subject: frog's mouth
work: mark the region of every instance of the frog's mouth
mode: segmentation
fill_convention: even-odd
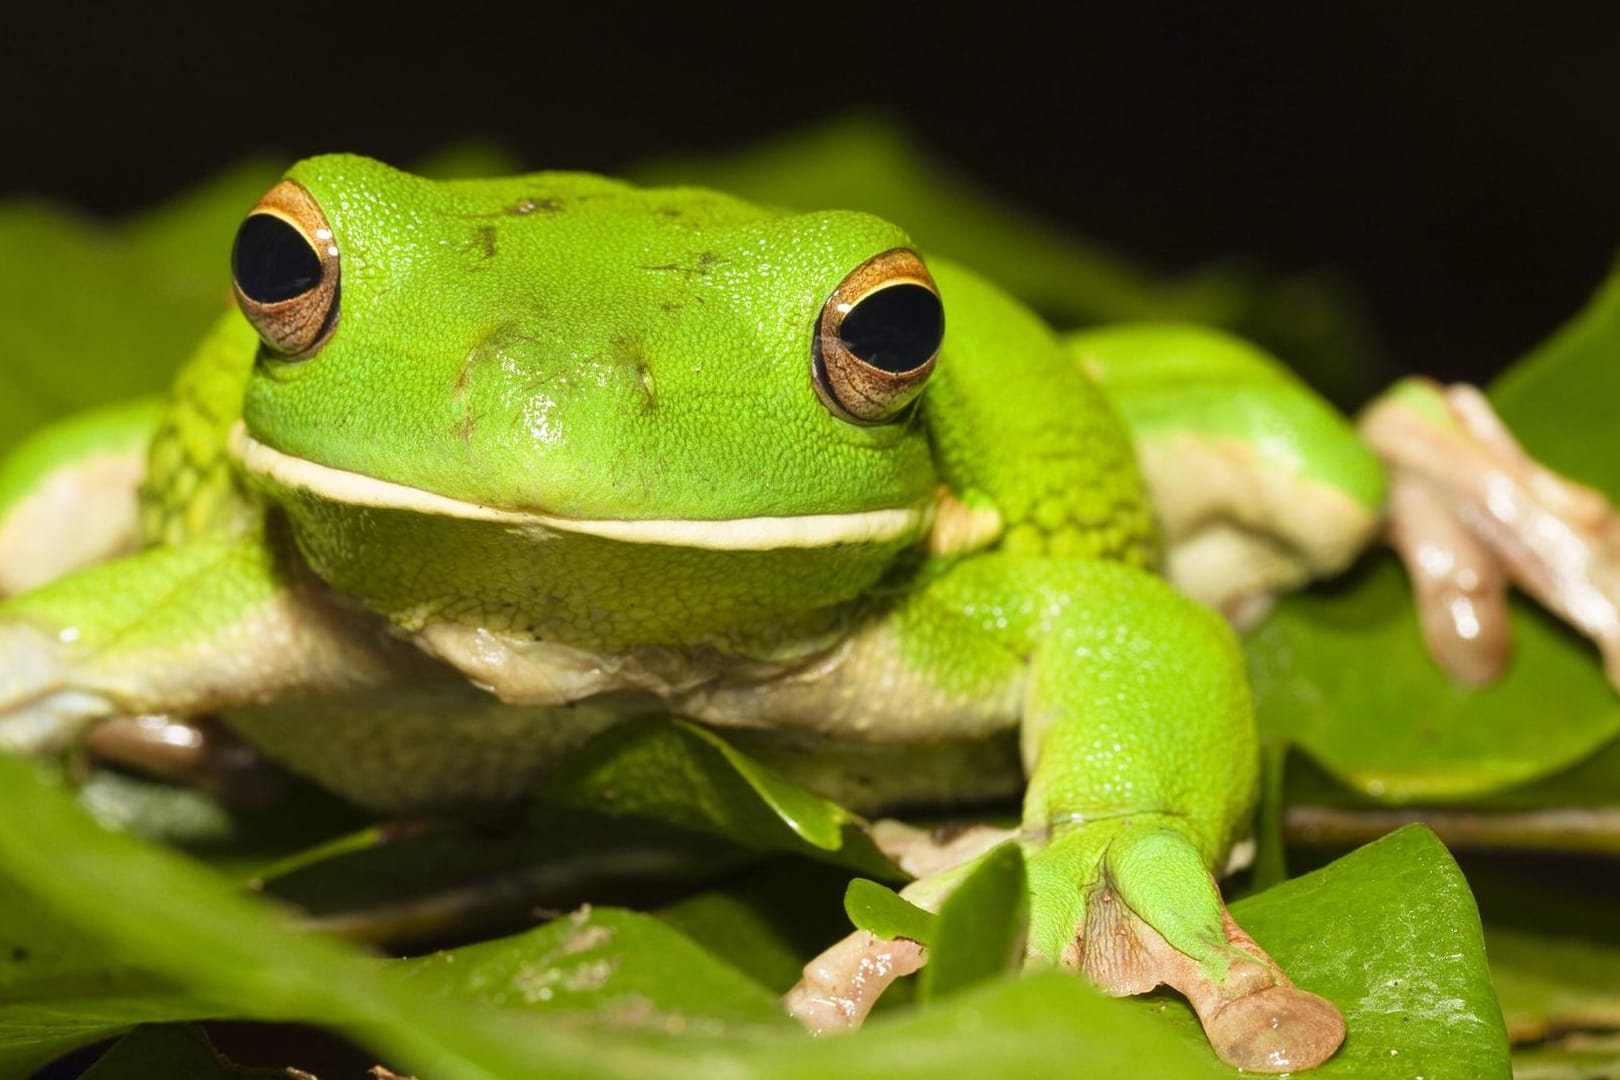
[[[287,488],[304,491],[343,504],[589,535],[623,542],[721,550],[751,551],[885,543],[922,535],[927,525],[927,508],[891,508],[847,513],[717,519],[577,519],[529,511],[515,511],[451,498],[421,489],[330,467],[283,453],[252,438],[239,420],[230,430],[229,450],[246,472]]]

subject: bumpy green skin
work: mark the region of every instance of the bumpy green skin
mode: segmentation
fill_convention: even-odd
[[[430,183],[358,157],[303,161],[290,172],[324,209],[341,255],[341,314],[331,341],[305,360],[266,355],[240,316],[224,318],[184,371],[153,445],[144,519],[152,550],[0,604],[0,742],[38,751],[60,743],[39,733],[124,709],[229,710],[276,755],[358,798],[394,809],[515,794],[544,762],[484,740],[490,697],[408,645],[446,627],[497,632],[476,640],[498,660],[476,679],[528,710],[496,739],[570,716],[512,673],[558,645],[698,719],[759,729],[782,727],[823,744],[961,743],[978,749],[995,730],[1019,731],[1034,901],[1033,957],[1060,960],[1104,880],[1174,943],[1218,974],[1226,946],[1209,872],[1244,828],[1257,789],[1254,732],[1241,658],[1226,626],[1152,577],[1159,545],[1126,430],[1109,402],[1036,317],[964,269],[934,264],[949,331],[922,405],[895,423],[861,426],[836,416],[814,392],[810,350],[824,301],[856,265],[908,241],[894,226],[858,213],[783,214],[689,188],[643,191],[596,177],[552,173],[491,182]],[[509,513],[601,522],[770,518],[917,511],[916,526],[880,539],[739,551],[625,540],[349,501],[287,475],[242,475],[228,441],[239,416],[251,437],[292,461]],[[982,523],[969,542],[924,555],[928,512],[941,488]],[[983,794],[945,768],[893,776],[866,800]],[[387,695],[390,707],[367,719],[299,721],[298,699],[360,701]],[[591,701],[581,733],[600,726],[603,706]],[[455,738],[434,744],[434,720],[455,727]]]
[[[262,506],[246,494],[227,451],[228,430],[240,418],[243,389],[251,372],[259,340],[249,324],[233,311],[218,320],[181,369],[151,439],[148,473],[142,492],[142,528],[147,542],[154,545],[173,545],[205,537],[229,538],[253,535],[263,530]]]

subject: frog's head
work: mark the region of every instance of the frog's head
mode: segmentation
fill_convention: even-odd
[[[697,189],[641,190],[590,175],[541,174],[499,181],[433,183],[358,157],[332,156],[303,161],[248,214],[232,254],[238,304],[262,339],[234,448],[250,478],[288,508],[299,541],[317,570],[404,621],[426,621],[454,608],[566,634],[587,608],[708,608],[685,626],[701,637],[753,619],[746,606],[813,609],[854,596],[923,531],[936,480],[914,402],[931,372],[943,332],[943,309],[927,271],[894,225],[857,213],[782,214]],[[724,577],[751,576],[728,598]],[[659,616],[651,637],[675,631]]]

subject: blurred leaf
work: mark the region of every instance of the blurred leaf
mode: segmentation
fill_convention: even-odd
[[[905,938],[929,947],[933,942],[939,916],[914,905],[887,887],[865,879],[855,879],[850,882],[845,894],[844,906],[852,924],[885,940]]]
[[[1520,600],[1513,604],[1514,659],[1505,676],[1477,691],[1454,683],[1434,666],[1423,646],[1409,587],[1399,563],[1387,554],[1344,582],[1283,600],[1275,615],[1246,639],[1250,673],[1263,735],[1292,742],[1348,786],[1374,800],[1393,802],[1476,800],[1573,765],[1620,732],[1620,706],[1588,649],[1561,626]],[[1535,716],[1556,717],[1556,722],[1526,723]]]
[[[484,1006],[574,1013],[581,1022],[608,1027],[651,1027],[674,1034],[695,1033],[718,1035],[735,1025],[793,1028],[773,992],[698,946],[658,918],[622,909],[585,907],[526,933],[473,945],[399,964],[392,974],[417,989]]]
[[[0,375],[0,453],[44,421],[74,410],[133,398],[159,391],[227,299],[223,260],[218,273],[202,277],[137,248],[117,232],[47,204],[12,201],[0,204],[0,251],[27,254],[0,259],[0,332],[6,340],[6,361]]]
[[[241,1069],[222,1062],[202,1033],[193,1027],[142,1025],[120,1040],[84,1074],[83,1080],[152,1080],[158,1076],[166,1080],[244,1080],[252,1076],[268,1078],[266,1071]]]
[[[401,948],[504,931],[532,924],[534,909],[568,910],[587,902],[633,901],[647,905],[662,896],[680,894],[751,857],[724,841],[651,822],[617,821],[586,813],[549,810],[502,824],[449,820],[376,826],[299,854],[265,870],[258,881],[266,895],[298,906],[320,930]]]
[[[1520,856],[1493,855],[1471,859],[1467,868],[1482,912],[1492,972],[1510,1037],[1517,1047],[1530,1046],[1571,1034],[1620,1032],[1620,925],[1614,917],[1614,892],[1620,881],[1620,868],[1611,861],[1545,863]]]
[[[1514,1054],[1513,1073],[1514,1080],[1609,1080],[1620,1075],[1620,1034],[1606,1033],[1597,1035],[1574,1032],[1544,1044],[1526,1048]]]
[[[789,989],[799,978],[805,962],[847,932],[847,923],[838,901],[846,889],[849,873],[829,865],[780,857],[724,885],[687,898],[657,911],[658,916],[699,944],[780,994]]]
[[[984,855],[940,907],[933,929],[928,961],[919,976],[919,999],[930,1002],[978,983],[1017,971],[1022,964],[1029,912],[1028,882],[1022,852],[1016,841],[1004,842]]]
[[[829,861],[887,880],[903,880],[906,876],[877,849],[860,818],[747,757],[714,732],[681,721],[651,720],[627,722],[608,729],[566,760],[545,782],[542,797],[561,804],[589,808],[610,814],[648,817],[711,833],[759,850],[789,852]]]
[[[1545,932],[1488,927],[1487,938],[1493,976],[1510,1036],[1515,1043],[1534,1042],[1570,1029],[1620,1032],[1620,950],[1611,943],[1601,943],[1549,929]]]

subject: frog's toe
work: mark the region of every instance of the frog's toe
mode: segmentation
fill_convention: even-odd
[[[1390,468],[1393,480],[1389,532],[1417,587],[1426,640],[1439,665],[1461,681],[1475,683],[1491,678],[1506,660],[1507,627],[1500,578],[1504,576],[1598,645],[1611,683],[1620,688],[1620,515],[1601,493],[1552,472],[1525,453],[1479,391],[1467,385],[1441,387],[1425,380],[1406,380],[1366,411],[1360,426],[1363,437]]]
[[[1330,1002],[1295,986],[1278,966],[1230,916],[1196,846],[1179,828],[1163,821],[1119,821],[1083,825],[1055,838],[1030,858],[1032,888],[1031,962],[1053,961],[1081,971],[1105,993],[1130,996],[1168,985],[1183,994],[1195,1010],[1217,1055],[1229,1064],[1255,1072],[1297,1071],[1317,1066],[1333,1054],[1345,1036],[1344,1018]]]
[[[1222,1061],[1251,1072],[1278,1073],[1314,1067],[1329,1058],[1345,1038],[1344,1018],[1332,1004],[1321,997],[1293,986],[1273,985],[1227,1002],[1209,1017],[1201,1016],[1208,1039]]]
[[[815,1035],[856,1028],[862,1023],[880,995],[894,980],[917,971],[925,960],[925,951],[919,943],[902,938],[886,941],[863,929],[852,933],[808,963],[799,982],[782,998],[785,1009]]]

